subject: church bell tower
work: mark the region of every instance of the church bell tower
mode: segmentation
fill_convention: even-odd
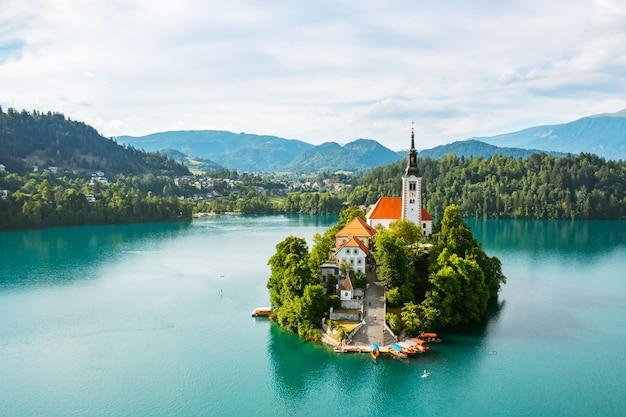
[[[412,222],[421,228],[422,212],[422,201],[421,197],[422,193],[422,179],[419,175],[419,171],[417,165],[417,152],[414,143],[414,128],[412,125],[411,140],[411,146],[408,155],[408,160],[406,169],[402,179],[402,218]]]

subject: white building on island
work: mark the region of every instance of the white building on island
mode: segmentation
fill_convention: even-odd
[[[372,227],[377,227],[388,228],[391,222],[403,219],[413,222],[421,229],[423,236],[428,237],[432,234],[433,217],[422,206],[422,179],[419,175],[419,170],[417,164],[417,153],[414,143],[414,131],[412,128],[411,139],[411,145],[408,155],[408,160],[406,169],[402,179],[402,197],[382,197],[371,208],[366,215],[368,225]]]
[[[357,238],[352,236],[337,249],[335,257],[339,266],[345,263],[349,265],[356,272],[366,273],[366,262],[370,252],[368,248]]]

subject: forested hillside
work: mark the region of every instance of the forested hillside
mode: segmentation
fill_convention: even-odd
[[[222,169],[224,168],[222,166],[210,160],[206,160],[201,158],[194,158],[190,157],[179,151],[172,149],[164,149],[157,152],[163,155],[174,160],[175,161],[186,166],[193,172],[197,173],[201,173],[213,170]]]
[[[526,159],[498,156],[487,158],[459,158],[454,155],[447,155],[440,159],[422,158],[418,163],[423,181],[423,204],[434,217],[441,218],[445,207],[451,204],[457,204],[464,218],[522,218],[547,219],[626,219],[626,161],[608,161],[595,155],[583,154],[577,156],[569,155],[563,159],[537,153]],[[367,176],[356,181],[353,188],[343,194],[349,205],[374,204],[380,196],[401,196],[401,177],[406,165],[405,160],[376,168]]]
[[[273,136],[210,130],[200,131],[173,131],[156,133],[141,137],[125,136],[120,136],[116,138],[120,143],[125,143],[149,151],[159,151],[163,149],[175,149],[190,157],[213,161],[220,166],[230,169],[247,172],[257,172],[280,171],[297,155],[313,147],[314,146],[298,140],[286,139]]]
[[[44,227],[95,224],[114,224],[179,220],[191,218],[192,206],[175,196],[174,191],[176,187],[172,178],[150,175],[143,177],[119,177],[115,183],[101,185],[97,182],[93,185],[81,178],[56,177],[49,172],[42,173],[30,173],[25,176],[20,176],[14,173],[0,176],[0,190],[5,189],[11,191],[0,199],[0,231],[11,230],[31,229]],[[89,202],[87,195],[94,199]]]
[[[12,230],[69,225],[127,223],[184,219],[191,219],[192,206],[176,197],[180,191],[174,182],[174,176],[191,174],[186,167],[158,153],[148,153],[119,145],[113,141],[103,137],[93,128],[83,123],[70,120],[60,113],[19,112],[10,108],[5,114],[0,107],[0,163],[6,168],[0,172],[0,230]]]
[[[359,139],[342,146],[333,142],[323,144],[310,149],[295,157],[293,161],[286,166],[285,170],[290,172],[307,173],[343,171],[356,172],[368,169],[383,164],[391,163],[400,159],[404,158],[404,152],[400,154],[389,149],[372,140],[363,139]]]
[[[488,158],[495,155],[506,156],[510,156],[516,158],[527,158],[536,153],[542,153],[541,150],[504,147],[500,147],[475,140],[466,140],[462,141],[457,141],[449,144],[437,146],[433,148],[418,152],[423,157],[440,158],[445,155],[453,153],[458,156],[471,157],[479,157]],[[542,152],[544,153],[558,157],[565,157],[566,153],[555,152]]]
[[[4,164],[9,171],[22,174],[32,170],[33,164],[43,168],[54,166],[60,168],[81,170],[94,172],[98,170],[105,171],[109,177],[119,174],[131,175],[153,173],[168,173],[180,175],[189,174],[188,168],[156,152],[148,153],[129,147],[122,146],[113,141],[102,136],[92,127],[84,123],[67,119],[63,114],[47,112],[47,113],[20,111],[11,108],[5,113],[0,107],[0,163]]]

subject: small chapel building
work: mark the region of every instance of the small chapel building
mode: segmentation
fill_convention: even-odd
[[[414,143],[414,129],[412,129],[411,136],[411,146],[408,153],[408,158],[406,170],[402,177],[402,197],[381,197],[366,214],[367,224],[372,227],[384,228],[388,228],[391,222],[403,219],[413,222],[421,229],[423,236],[427,238],[432,234],[433,218],[422,206],[422,179],[419,175],[419,170],[417,164],[417,153]]]

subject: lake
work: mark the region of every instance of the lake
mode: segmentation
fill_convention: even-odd
[[[304,237],[312,246],[312,236],[334,224],[336,217],[294,216],[214,216],[183,223],[83,227],[0,233],[0,414],[8,416],[319,416],[338,415],[361,416],[621,416],[626,413],[624,379],[626,368],[626,222],[579,221],[467,220],[488,254],[500,258],[508,280],[485,322],[442,334],[443,342],[432,346],[430,353],[404,361],[385,358],[373,364],[368,355],[338,355],[325,346],[302,342],[298,337],[284,332],[266,320],[249,316],[254,307],[268,305],[268,261],[278,243],[290,235]],[[419,378],[425,368],[432,373],[428,379]]]

